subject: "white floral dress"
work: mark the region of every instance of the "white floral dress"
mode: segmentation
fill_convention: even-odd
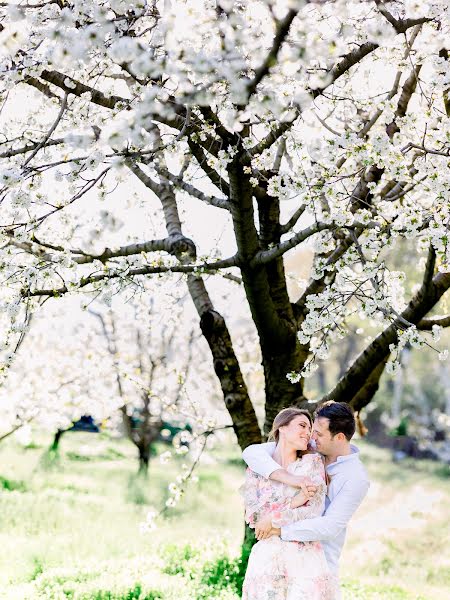
[[[301,542],[283,541],[277,535],[257,542],[252,549],[249,560],[243,588],[242,600],[334,600],[337,594],[335,581],[329,570],[320,542]],[[273,526],[278,527],[300,520],[320,516],[323,512],[326,492],[325,473],[322,458],[317,454],[307,454],[288,466],[288,472],[301,476],[318,486],[318,490],[313,498],[304,506],[297,508],[290,508],[291,498],[300,490],[265,478],[247,469],[246,480],[242,490],[244,496],[247,522],[251,527],[264,516],[271,512]]]

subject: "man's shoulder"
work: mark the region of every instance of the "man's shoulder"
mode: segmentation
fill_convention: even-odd
[[[369,482],[369,477],[366,468],[362,462],[359,457],[355,457],[354,459],[346,463],[342,463],[343,468],[342,471],[342,476],[346,481],[353,482],[361,482],[365,481]]]
[[[275,442],[264,442],[266,443],[253,444],[248,446],[243,450],[242,455],[245,461],[247,457],[254,456],[260,456],[269,455],[271,458],[275,450],[276,446]]]
[[[351,468],[347,470],[346,477],[347,482],[351,486],[357,486],[357,487],[370,485],[370,481],[368,473],[365,467],[362,462],[358,458],[354,463]]]
[[[366,468],[361,459],[360,451],[356,446],[352,445],[352,449],[354,450],[354,458],[352,462],[351,471],[353,471],[355,478],[360,479],[365,479],[369,482],[369,477]]]

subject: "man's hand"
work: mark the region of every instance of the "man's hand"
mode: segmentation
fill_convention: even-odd
[[[270,537],[269,533],[272,529],[272,518],[271,514],[268,514],[255,524],[255,534],[258,541]]]
[[[267,532],[263,534],[259,533],[255,528],[256,537],[258,541],[260,541],[264,539],[267,539],[273,536],[277,536],[280,537],[281,533],[281,529],[279,528],[271,527]]]

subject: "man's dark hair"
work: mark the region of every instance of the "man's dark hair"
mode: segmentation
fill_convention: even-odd
[[[332,436],[336,435],[338,433],[343,433],[349,442],[354,435],[356,426],[355,422],[355,418],[353,410],[349,404],[344,402],[328,401],[320,405],[319,405],[314,414],[314,418],[327,418],[329,421],[329,430]]]

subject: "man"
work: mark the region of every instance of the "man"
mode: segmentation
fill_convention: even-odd
[[[323,516],[295,522],[278,529],[256,524],[255,530],[258,540],[274,535],[280,535],[284,541],[321,541],[327,561],[334,576],[338,579],[339,558],[344,544],[347,524],[367,493],[369,486],[367,473],[359,458],[359,450],[349,443],[355,432],[355,420],[352,408],[347,403],[330,401],[321,405],[315,412],[312,436],[317,450],[324,458],[328,484],[328,489]],[[273,460],[272,455],[275,449],[275,442],[249,446],[243,451],[243,459],[253,471],[266,478],[303,488],[297,478],[283,469]],[[315,488],[310,488],[308,492],[313,493]]]

